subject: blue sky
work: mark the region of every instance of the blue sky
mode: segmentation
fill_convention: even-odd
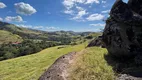
[[[36,29],[48,31],[52,31],[63,30],[68,31],[70,30],[79,32],[82,31],[98,31],[103,28],[104,28],[105,24],[102,20],[106,19],[109,15],[108,14],[115,0],[0,0],[0,20],[6,22],[12,23],[17,25],[18,26],[23,27]],[[127,2],[127,0],[123,0],[126,2]]]

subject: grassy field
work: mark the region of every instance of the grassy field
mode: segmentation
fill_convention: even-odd
[[[46,49],[36,54],[25,56],[13,59],[10,59],[5,61],[1,61],[0,64],[0,80],[37,80],[40,76],[48,67],[52,65],[55,60],[61,56],[69,52],[76,51],[80,51],[84,54],[81,54],[76,58],[74,62],[71,66],[68,71],[70,73],[68,79],[69,80],[114,80],[115,76],[113,75],[115,74],[113,71],[111,66],[109,66],[104,58],[104,55],[107,54],[107,50],[105,49],[100,48],[96,47],[86,48],[85,50],[87,43],[83,43],[85,44],[82,44],[74,46],[68,46],[68,45],[64,48],[58,49],[59,46]]]
[[[22,41],[22,38],[19,36],[11,33],[7,31],[1,30],[0,31],[0,44],[4,43],[15,42],[17,41],[20,42]]]
[[[93,48],[88,48],[83,51],[83,55],[81,55],[76,59],[71,68],[68,69],[70,70],[68,70],[70,74],[70,75],[68,79],[69,80],[114,80],[115,76],[114,78],[114,73],[112,67],[108,65],[105,59],[104,60],[104,56],[107,52],[107,50],[105,49],[100,48],[96,47],[91,47]]]
[[[74,46],[66,46],[65,48],[57,49],[59,47],[54,47],[46,49],[36,54],[26,56],[13,59],[10,59],[5,61],[1,61],[0,64],[0,80],[37,80],[40,76],[45,70],[46,69],[58,58],[63,55],[69,52],[75,51],[79,51],[83,49],[84,49],[87,44],[88,43],[83,43],[85,44],[82,44]]]

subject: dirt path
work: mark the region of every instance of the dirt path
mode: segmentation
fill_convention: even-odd
[[[82,52],[72,52],[62,56],[55,61],[52,66],[48,68],[48,70],[38,79],[41,80],[68,80],[66,78],[68,75],[67,70],[73,62],[75,58],[79,55],[83,53],[82,51],[84,50],[80,51]]]

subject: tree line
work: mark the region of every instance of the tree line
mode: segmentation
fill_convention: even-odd
[[[55,42],[51,42],[43,41],[37,42],[30,40],[25,40],[21,43],[14,43],[4,44],[0,45],[0,61],[8,59],[17,57],[22,56],[33,54],[38,52],[46,48],[55,46],[60,45],[62,44],[60,43]]]

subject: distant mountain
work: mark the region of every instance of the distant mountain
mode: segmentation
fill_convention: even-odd
[[[27,28],[19,27],[13,24],[8,23],[4,22],[1,22],[0,20],[0,30],[2,30],[10,32],[10,33],[18,35],[24,39],[40,40],[51,41],[55,41],[59,42],[65,40],[70,40],[76,37],[84,37],[91,34],[97,34],[94,32],[80,32],[66,31],[61,31],[49,32],[38,30],[31,29]]]
[[[20,36],[25,39],[25,38],[29,38],[27,39],[32,38],[37,38],[42,36],[38,36],[43,34],[43,31],[34,30],[20,27],[15,26],[17,25],[7,23],[5,22],[0,22],[0,30],[3,30],[11,32],[11,33],[16,34]]]

